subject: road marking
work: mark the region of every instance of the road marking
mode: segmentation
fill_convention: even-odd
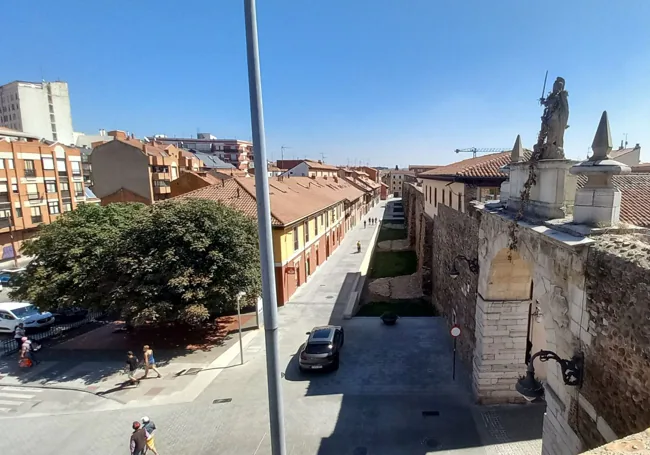
[[[29,395],[13,393],[4,393],[0,392],[0,397],[7,398],[29,399],[30,399],[34,397],[34,395]]]
[[[16,401],[0,400],[0,405],[5,405],[18,406],[23,404],[25,402],[20,401]]]
[[[44,389],[30,388],[20,387],[2,386],[4,387],[0,387],[0,390],[4,391],[8,391],[23,392],[28,390],[32,393],[39,393],[44,391]]]

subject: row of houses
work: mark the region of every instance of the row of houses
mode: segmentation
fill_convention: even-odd
[[[291,297],[331,255],[340,245],[347,232],[359,223],[367,212],[380,201],[379,184],[371,186],[360,180],[347,176],[328,175],[308,177],[277,176],[269,179],[269,189],[277,299],[278,305],[284,305]],[[225,179],[179,196],[178,199],[195,198],[217,201],[237,209],[253,218],[257,218],[256,184],[253,178],[235,177],[230,179]]]

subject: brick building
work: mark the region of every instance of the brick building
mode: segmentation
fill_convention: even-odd
[[[86,193],[83,179],[80,153],[77,148],[64,146],[57,143],[43,142],[29,138],[21,138],[13,141],[0,140],[0,245],[2,249],[2,260],[12,258],[15,251],[20,249],[21,242],[33,235],[40,224],[48,224],[58,218],[63,213],[74,209],[80,204],[86,202]]]

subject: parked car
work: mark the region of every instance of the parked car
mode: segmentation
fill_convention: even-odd
[[[327,369],[336,370],[339,368],[340,356],[340,351],[344,343],[344,332],[341,326],[328,326],[316,327],[307,333],[308,339],[301,349],[299,355],[299,369],[304,372],[305,371]]]
[[[39,308],[32,304],[27,302],[5,302],[0,304],[0,332],[4,332],[13,333],[17,325],[22,322],[26,330],[46,327],[54,323],[54,316],[49,312],[40,312]]]
[[[75,307],[68,308],[61,308],[53,310],[52,312],[55,319],[55,323],[67,323],[74,322],[82,320],[86,318],[88,314],[88,310],[83,308]]]
[[[23,273],[27,268],[19,268],[17,269],[6,269],[0,270],[0,285],[5,286],[12,286],[12,282],[18,274]]]

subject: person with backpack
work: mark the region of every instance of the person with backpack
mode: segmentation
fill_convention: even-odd
[[[147,435],[146,446],[144,453],[146,454],[148,450],[151,450],[155,455],[159,455],[155,447],[154,437],[154,433],[156,430],[156,425],[149,417],[145,416],[141,418],[142,424],[145,430]]]

